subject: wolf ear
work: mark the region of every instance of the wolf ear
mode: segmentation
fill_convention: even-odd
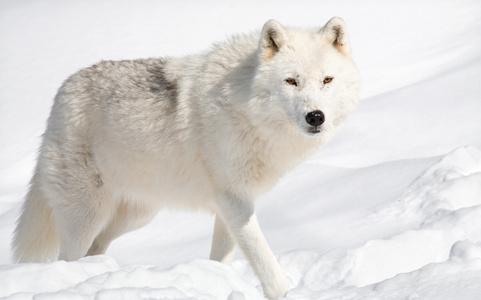
[[[326,24],[321,30],[322,37],[330,43],[339,51],[345,55],[350,57],[351,55],[350,45],[348,36],[346,22],[345,24],[344,20],[338,17],[334,17],[329,20]]]
[[[262,61],[268,60],[276,54],[282,46],[286,44],[287,40],[287,34],[286,30],[280,23],[272,19],[265,23],[262,30],[259,48],[261,60]]]

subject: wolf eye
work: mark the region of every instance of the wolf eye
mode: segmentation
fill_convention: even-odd
[[[333,79],[333,77],[325,77],[323,81],[324,84],[330,83]]]
[[[292,85],[297,86],[297,83],[295,79],[293,78],[288,78],[285,80],[288,84]]]

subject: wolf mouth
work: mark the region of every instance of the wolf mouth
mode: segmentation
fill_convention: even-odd
[[[311,127],[312,128],[308,129],[308,133],[313,134],[317,134],[321,132],[322,131],[321,126],[319,126],[313,127],[315,126]]]

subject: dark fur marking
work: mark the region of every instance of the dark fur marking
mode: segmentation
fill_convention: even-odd
[[[171,102],[172,106],[176,106],[178,97],[178,86],[175,80],[169,79],[165,72],[165,61],[161,60],[156,64],[148,68],[148,70],[151,75],[149,79],[150,87],[150,91],[155,94],[159,95],[158,99],[167,98]]]
[[[343,35],[344,33],[341,27],[342,26],[334,26],[333,25],[332,30],[334,33],[336,38],[335,39],[333,43],[335,47],[341,47],[343,46],[343,42],[342,44],[341,42],[343,38]]]
[[[95,184],[97,188],[101,188],[103,186],[103,182],[101,177],[100,174],[96,174],[94,180]]]
[[[271,29],[272,30],[268,30],[267,33],[269,37],[270,45],[271,46],[274,53],[278,52],[279,48],[275,41],[278,38],[277,33],[275,30]]]

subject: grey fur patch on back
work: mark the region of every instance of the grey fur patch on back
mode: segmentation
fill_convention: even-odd
[[[169,78],[165,71],[165,60],[159,60],[154,64],[150,65],[147,69],[150,75],[148,79],[150,86],[150,92],[157,94],[161,94],[163,97],[168,98],[172,105],[176,107],[178,95],[178,86],[176,81],[171,78]]]

